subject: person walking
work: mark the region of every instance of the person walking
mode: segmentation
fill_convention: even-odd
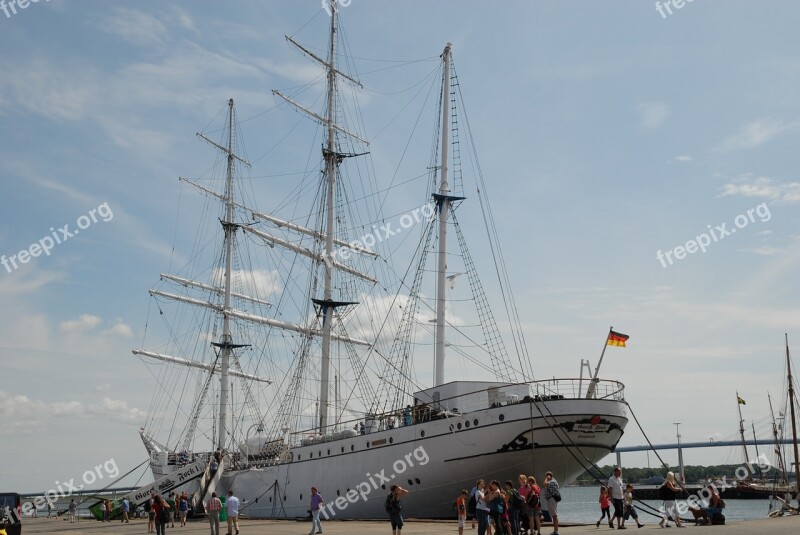
[[[148,514],[148,533],[155,533],[155,521],[156,515],[154,507],[155,503],[155,497],[157,496],[155,492],[153,492],[149,500],[145,504],[145,510]]]
[[[321,507],[324,502],[321,495],[316,487],[311,487],[311,502],[312,526],[309,535],[322,534],[323,532],[320,519]]]
[[[238,520],[240,501],[233,493],[233,490],[229,490],[227,494],[226,504],[228,535],[232,535],[235,529],[235,535],[239,535],[239,527]]]
[[[181,526],[184,527],[186,526],[186,521],[189,510],[189,499],[187,494],[183,493],[179,498],[178,505],[178,509],[180,518]]]
[[[557,481],[553,476],[553,472],[549,471],[545,473],[544,488],[544,496],[547,506],[548,513],[551,517],[553,525],[553,531],[551,535],[558,535],[558,512],[557,510],[558,504],[561,500],[561,496],[559,486]]]
[[[639,520],[635,505],[633,503],[633,487],[631,484],[627,484],[626,488],[625,497],[625,510],[623,520],[626,521],[629,517],[633,518],[636,523],[637,528],[641,528],[644,524],[640,523]]]
[[[160,495],[156,494],[153,500],[153,511],[155,514],[154,522],[155,526],[155,533],[158,535],[166,535],[166,528],[169,518],[169,505]]]
[[[178,503],[176,500],[176,495],[174,492],[170,492],[169,496],[167,499],[167,503],[170,507],[169,512],[169,521],[170,527],[174,528],[174,520],[175,516],[178,509]]]
[[[74,523],[76,519],[76,515],[77,505],[73,497],[70,502],[68,509],[69,519],[70,517],[70,523]]]
[[[46,499],[47,505],[47,511],[48,513],[47,518],[51,518],[52,511],[53,507],[53,505],[52,501],[48,498]]]
[[[515,489],[514,484],[510,479],[505,482],[505,492],[508,498],[508,516],[510,525],[511,535],[519,535],[520,525],[520,515],[524,513],[525,502],[520,493]]]
[[[211,532],[211,535],[220,535],[220,512],[222,508],[222,503],[217,496],[216,492],[212,492],[212,496],[208,501],[206,505],[206,511],[208,512]]]
[[[610,504],[607,489],[605,486],[601,486],[600,491],[599,502],[601,510],[601,516],[596,523],[596,527],[598,527],[605,517],[608,519],[608,524],[610,528],[614,528],[612,518],[610,512]]]
[[[669,527],[669,519],[672,518],[677,527],[684,527],[677,509],[676,498],[680,490],[675,482],[674,473],[670,471],[667,475],[666,481],[659,490],[660,497],[664,500],[663,509],[665,514],[659,524],[663,528],[664,526]]]
[[[622,478],[622,471],[621,467],[615,467],[612,477],[609,478],[608,483],[609,490],[614,509],[614,518],[617,520],[617,529],[625,529],[623,517],[624,513],[624,486]]]
[[[127,498],[123,498],[121,505],[122,514],[121,519],[121,523],[129,523],[129,519],[130,503]]]
[[[401,535],[403,524],[401,498],[409,493],[409,491],[397,485],[392,485],[386,500],[386,510],[389,515],[393,535]]]

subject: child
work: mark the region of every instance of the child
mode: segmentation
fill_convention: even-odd
[[[644,525],[639,522],[638,518],[638,514],[635,507],[633,503],[633,498],[632,494],[633,488],[632,484],[627,484],[626,489],[624,496],[624,509],[623,526],[625,521],[631,516],[635,521],[638,529]]]
[[[599,527],[600,523],[604,518],[608,517],[609,527],[613,529],[613,525],[612,518],[610,514],[610,506],[607,488],[605,486],[601,486],[599,500],[600,505],[601,509],[601,515],[600,519],[596,523],[596,527]]]
[[[467,501],[469,494],[466,489],[461,492],[460,496],[456,499],[456,506],[458,518],[458,531],[459,535],[463,535],[464,528],[466,523],[467,505]]]

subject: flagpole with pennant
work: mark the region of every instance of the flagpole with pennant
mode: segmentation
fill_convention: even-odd
[[[593,378],[587,391],[587,400],[595,397],[596,386],[599,381],[599,370],[603,360],[606,349],[609,346],[626,347],[626,342],[630,336],[613,331],[613,326],[610,326],[608,335],[603,347],[598,363],[595,370]]]

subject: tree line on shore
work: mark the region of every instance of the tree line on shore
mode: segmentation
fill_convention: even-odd
[[[741,464],[724,464],[710,466],[690,465],[684,466],[684,471],[686,482],[691,483],[712,478],[720,478],[724,476],[729,479],[735,479],[737,467],[741,471]],[[623,476],[626,482],[658,484],[657,479],[663,480],[669,470],[678,475],[679,467],[668,467],[636,468],[623,466],[624,472]],[[584,473],[576,479],[575,484],[580,485],[596,485],[595,477],[588,472]],[[606,465],[599,468],[602,474],[610,476],[613,472],[614,466]],[[773,468],[762,476],[771,480],[776,476],[777,470]],[[754,466],[756,479],[761,477],[758,465]]]

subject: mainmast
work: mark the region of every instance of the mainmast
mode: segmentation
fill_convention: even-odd
[[[327,131],[326,150],[323,151],[326,165],[327,188],[325,257],[330,259],[333,252],[334,224],[334,191],[337,168],[336,142],[334,124],[335,115],[334,111],[336,84],[335,57],[336,29],[337,11],[335,2],[331,2],[331,17],[327,83],[327,111],[326,115]],[[323,317],[323,332],[321,366],[320,401],[319,414],[319,434],[325,434],[328,426],[328,418],[331,336],[331,327],[334,309],[333,302],[333,265],[329,262],[325,262],[324,301],[321,305]]]
[[[434,387],[444,383],[446,300],[447,238],[447,222],[453,198],[449,197],[448,175],[448,163],[450,108],[451,44],[447,43],[443,53],[442,129],[441,138],[441,149],[440,180],[438,194],[433,194],[439,213],[438,242],[437,291],[435,333],[434,376]]]
[[[795,399],[794,395],[790,356],[788,342],[788,332],[785,336],[786,355],[788,379],[788,400],[790,408],[790,412],[792,427],[795,476],[795,485],[797,492],[797,497],[798,505],[800,505],[800,455],[798,455],[798,442],[795,412]]]
[[[748,479],[752,479],[752,474],[750,466],[748,462],[749,458],[746,443],[744,427],[744,423],[741,411],[742,398],[739,395],[737,390],[736,394],[737,400],[737,406],[739,417],[740,429],[740,433],[744,455],[744,464],[747,470],[748,474]]]
[[[773,435],[775,442],[775,452],[778,462],[778,468],[783,478],[783,484],[787,483],[786,477],[786,473],[782,455],[778,425],[777,426],[771,399],[771,397],[768,393],[768,399],[772,420]]]
[[[231,283],[233,244],[236,227],[234,220],[233,185],[234,157],[233,146],[234,102],[231,98],[228,103],[229,112],[227,150],[227,161],[225,195],[225,219],[222,224],[224,230],[225,250],[225,268],[223,284],[224,298],[224,311],[231,309]],[[230,359],[233,347],[230,325],[230,319],[228,314],[223,314],[223,329],[220,341],[217,345],[220,349],[220,396],[218,449],[225,450],[228,417],[229,377]]]

